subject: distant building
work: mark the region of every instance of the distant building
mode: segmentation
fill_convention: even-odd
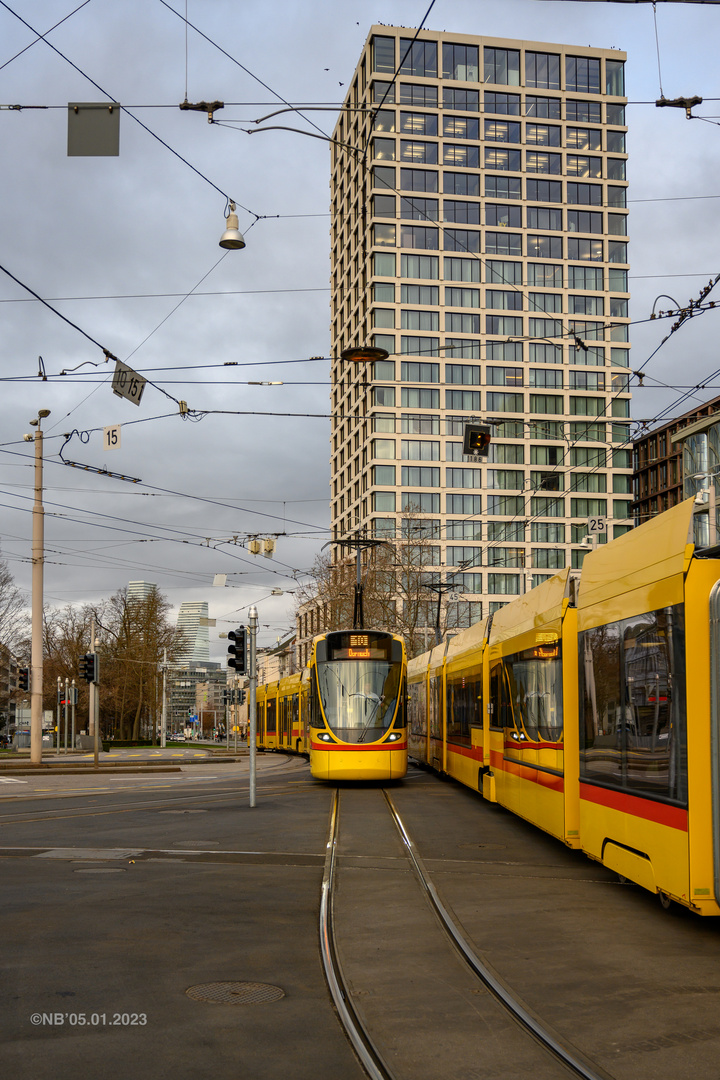
[[[176,662],[176,666],[188,666],[206,664],[209,660],[208,603],[203,601],[181,603],[177,621],[177,631],[184,636],[184,646]]]
[[[702,420],[720,412],[720,396],[647,432],[636,437],[633,441],[633,486],[634,500],[632,508],[636,525],[642,524],[654,516],[675,505],[698,489],[696,485],[684,493],[683,458],[683,441],[676,438],[677,434]],[[699,460],[693,471],[697,473],[707,471]]]
[[[143,581],[130,581],[127,587],[127,598],[128,602],[146,600],[157,587],[156,583],[150,583]]]
[[[204,664],[180,666],[175,665],[170,668],[167,687],[169,707],[168,712],[168,731],[182,730],[191,718],[197,715],[197,686],[210,683],[217,684],[224,688],[226,679],[225,672],[221,670],[219,664],[209,662]]]

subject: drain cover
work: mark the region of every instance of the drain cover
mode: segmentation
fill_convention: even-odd
[[[280,987],[268,984],[249,982],[214,982],[216,983],[201,984],[188,988],[186,993],[192,1000],[223,1004],[259,1004],[276,1002],[286,995]]]

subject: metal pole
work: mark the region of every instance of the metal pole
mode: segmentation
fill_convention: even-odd
[[[250,807],[256,807],[256,751],[257,747],[256,696],[257,677],[256,662],[256,643],[258,616],[256,605],[252,605],[249,610],[249,661],[248,665],[249,671],[249,761]]]
[[[64,694],[64,753],[67,753],[68,749],[68,714],[69,704],[68,700],[69,692],[69,678],[66,676],[64,684],[65,693]]]
[[[71,742],[72,750],[74,751],[76,743],[75,724],[75,709],[77,698],[77,689],[74,678],[71,683]]]
[[[59,755],[61,747],[61,706],[62,684],[61,677],[57,676],[57,692],[56,715],[56,729],[57,733],[56,744],[56,751]]]
[[[41,419],[49,414],[49,410],[40,410],[37,420],[31,422],[37,426],[34,437],[35,452],[34,475],[34,501],[32,515],[32,585],[31,620],[31,764],[40,764],[42,760],[43,657],[43,586],[44,564],[44,510],[42,502],[43,472],[43,435],[40,425]]]
[[[161,748],[166,747],[167,704],[166,697],[167,654],[167,650],[164,648],[162,672],[162,701],[161,724]]]

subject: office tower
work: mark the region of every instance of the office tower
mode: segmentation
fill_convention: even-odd
[[[157,587],[156,583],[150,583],[143,581],[130,581],[127,587],[127,598],[128,602],[146,600]]]
[[[368,36],[335,130],[332,152],[332,528],[336,540],[358,534],[380,538],[419,530],[434,543],[427,551],[432,575],[454,579],[461,599],[451,616],[458,625],[474,621],[563,568],[581,566],[589,518],[606,518],[609,539],[630,529],[631,479],[624,52],[424,31],[387,26],[373,26]],[[468,420],[489,422],[494,436],[487,460],[463,456],[463,430]],[[370,345],[386,350],[389,358],[365,365],[341,359],[343,349]]]
[[[177,622],[177,631],[183,634],[186,643],[184,649],[175,662],[175,666],[188,667],[203,664],[209,660],[208,602],[183,602],[180,606]]]

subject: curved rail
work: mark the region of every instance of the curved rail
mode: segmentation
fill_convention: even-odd
[[[320,943],[323,966],[330,991],[341,1022],[362,1065],[372,1080],[394,1080],[394,1076],[385,1064],[370,1037],[353,1005],[351,997],[344,979],[335,946],[333,920],[333,897],[339,810],[339,790],[335,789],[322,885],[320,909]]]
[[[442,926],[472,971],[499,1002],[526,1031],[558,1060],[583,1080],[614,1080],[611,1076],[588,1059],[575,1047],[549,1028],[532,1010],[517,997],[488,963],[480,959],[465,938],[443,903],[430,879],[423,862],[388,792],[383,789],[383,794],[418,880]]]

